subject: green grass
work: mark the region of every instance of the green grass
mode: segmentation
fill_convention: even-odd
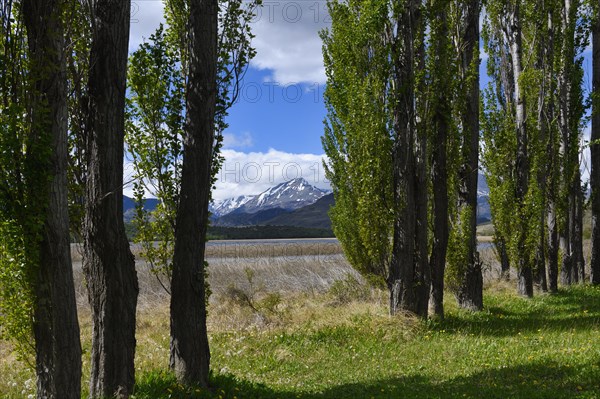
[[[442,322],[424,322],[403,316],[391,317],[386,315],[385,301],[355,302],[334,307],[326,296],[292,298],[279,323],[233,330],[227,330],[212,322],[210,338],[212,357],[211,390],[182,387],[166,370],[168,347],[168,321],[165,313],[141,322],[138,355],[138,366],[135,399],[178,398],[329,398],[333,399],[354,398],[600,398],[600,287],[574,287],[554,295],[539,295],[532,299],[519,298],[513,292],[515,288],[496,285],[485,292],[486,311],[471,313],[457,309],[452,298],[448,298],[446,320]],[[162,358],[159,362],[148,361],[149,351]],[[213,317],[231,304],[222,304],[223,308],[211,309]]]
[[[475,314],[450,308],[445,322],[423,323],[369,312],[352,316],[347,322],[315,325],[310,320],[293,328],[270,331],[251,330],[212,334],[212,367],[217,371],[213,378],[214,392],[187,391],[176,384],[173,378],[167,374],[146,373],[140,380],[136,398],[166,397],[166,391],[174,398],[203,397],[228,398],[563,398],[600,398],[600,288],[577,287],[553,296],[539,296],[532,300],[518,298],[508,291],[487,293],[487,311]]]

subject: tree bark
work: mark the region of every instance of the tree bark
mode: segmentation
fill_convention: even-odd
[[[544,292],[548,291],[546,272],[546,219],[547,213],[546,209],[547,203],[547,179],[549,171],[547,153],[540,151],[538,157],[542,158],[537,170],[537,182],[541,197],[542,207],[539,215],[538,232],[538,238],[535,259],[535,265],[534,280],[537,286]],[[537,50],[538,54],[536,69],[541,70],[543,74],[542,84],[538,96],[537,123],[539,134],[539,141],[544,145],[548,140],[548,126],[545,112],[547,108],[546,101],[548,81],[546,70],[548,66],[553,60],[549,55],[549,42],[552,40],[546,29],[543,19],[538,26],[538,31],[541,37]],[[543,1],[540,5],[544,9],[547,5]]]
[[[450,91],[449,76],[442,65],[448,58],[448,34],[447,7],[445,2],[434,2],[435,17],[439,24],[435,32],[431,33],[435,40],[434,46],[435,50],[434,59],[439,68],[435,70],[433,95],[437,97],[432,101],[434,105],[432,123],[432,129],[434,137],[432,141],[432,162],[431,166],[433,193],[433,242],[430,260],[431,280],[431,288],[430,309],[433,315],[441,319],[444,318],[443,296],[444,290],[444,279],[449,230],[448,221],[448,184],[447,153],[450,110],[448,95]]]
[[[49,172],[48,203],[46,208],[43,238],[40,244],[40,264],[35,286],[34,322],[33,326],[36,354],[37,398],[79,398],[81,394],[81,349],[71,259],[67,191],[67,95],[65,45],[62,18],[62,2],[58,0],[24,0],[23,5],[23,16],[26,27],[31,61],[30,73],[34,83],[33,104],[32,108],[33,122],[32,134],[36,140],[42,140],[46,135],[50,136],[51,151],[47,168]]]
[[[463,50],[460,55],[460,72],[465,98],[465,111],[462,118],[463,133],[461,147],[462,163],[459,174],[458,214],[468,214],[468,220],[460,221],[466,224],[461,227],[468,231],[468,241],[465,248],[467,262],[463,279],[457,295],[459,306],[466,309],[477,310],[483,310],[483,280],[481,266],[477,249],[476,227],[477,223],[477,191],[479,164],[479,106],[480,102],[479,89],[479,26],[480,0],[471,0],[466,3],[466,8],[462,13],[465,28],[461,46]]]
[[[390,313],[395,314],[403,310],[417,314],[417,296],[415,284],[415,237],[416,233],[415,202],[415,143],[416,139],[415,116],[415,100],[414,85],[415,81],[414,62],[414,44],[417,30],[416,17],[416,0],[408,0],[397,16],[397,26],[396,39],[393,46],[394,82],[396,101],[393,118],[393,126],[395,137],[393,148],[393,183],[395,215],[392,256],[388,285],[390,290]]]
[[[494,242],[498,252],[498,256],[500,263],[501,269],[500,280],[510,281],[510,261],[507,250],[506,246],[506,242],[502,236],[499,236],[497,232]]]
[[[548,286],[551,293],[558,292],[559,249],[557,213],[557,194],[559,177],[558,158],[558,154],[556,146],[557,140],[556,136],[557,132],[552,123],[547,123],[548,131],[548,137],[547,152],[549,157],[548,161],[547,172],[548,179],[547,184],[547,221],[548,239],[547,246],[548,268]],[[554,7],[548,7],[548,32],[547,59],[548,65],[547,73],[545,78],[548,82],[548,89],[550,93],[555,93],[556,89],[555,77],[554,60],[555,42],[554,43],[555,31],[554,16],[555,11]],[[555,120],[555,116],[556,109],[553,101],[548,101],[546,106],[547,108],[545,117],[548,122]]]
[[[428,210],[429,206],[428,195],[428,149],[427,145],[428,137],[428,117],[429,100],[424,75],[421,73],[419,77],[415,76],[416,81],[415,104],[416,108],[415,115],[416,126],[415,147],[415,225],[414,284],[416,296],[416,314],[427,319],[431,287],[431,270],[429,266],[428,235]],[[414,65],[415,71],[424,71],[426,67],[426,51],[425,47],[426,33],[426,22],[423,16],[423,8],[417,5],[414,10],[414,18],[416,30],[415,43],[416,44]]]
[[[520,1],[517,1],[509,7],[507,18],[505,22],[505,32],[511,55],[513,67],[513,81],[515,96],[515,117],[517,142],[515,171],[516,181],[516,199],[521,214],[525,206],[525,197],[528,190],[529,174],[528,136],[526,126],[526,103],[520,80],[523,71],[522,52],[522,43],[521,20]],[[523,216],[520,228],[518,228],[518,246],[519,260],[517,265],[518,273],[518,293],[529,297],[533,296],[533,284],[532,267],[529,263],[525,245],[527,222]]]
[[[574,153],[572,136],[579,133],[572,131],[572,114],[571,99],[574,52],[575,16],[577,4],[569,0],[564,0],[562,11],[562,20],[563,42],[561,56],[561,69],[558,77],[559,91],[559,106],[558,119],[561,139],[559,152],[562,158],[561,175],[563,177],[561,190],[562,202],[561,212],[562,216],[559,231],[559,245],[562,256],[562,261],[560,275],[561,284],[568,285],[573,283],[573,245],[575,196],[572,192],[574,187],[575,169],[578,165],[577,153]]]
[[[130,1],[96,0],[93,5],[92,16],[92,41],[90,54],[88,123],[87,128],[87,166],[86,209],[84,225],[84,266],[93,321],[91,358],[90,398],[111,397],[125,398],[131,395],[135,380],[134,369],[136,314],[138,287],[134,258],[130,250],[123,222],[123,168],[124,146],[124,114],[130,15]]]
[[[592,240],[591,273],[590,280],[593,285],[600,285],[600,14],[600,6],[596,4],[592,28],[592,48],[593,53],[592,58],[593,90],[591,139],[591,170],[590,179],[591,189],[592,227]]]
[[[177,214],[171,290],[171,344],[170,365],[180,382],[208,386],[210,355],[206,325],[206,298],[204,261],[209,202],[211,189],[211,177],[217,85],[217,30],[218,2],[214,0],[200,0],[189,3],[189,23],[188,38],[189,70],[186,91],[186,117],[180,199]]]

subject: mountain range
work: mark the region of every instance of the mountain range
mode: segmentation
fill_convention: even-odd
[[[296,178],[272,187],[257,195],[240,196],[219,201],[214,201],[209,208],[214,217],[218,218],[234,212],[251,214],[269,209],[279,208],[285,210],[294,210],[313,203],[330,191],[322,190],[309,184],[304,178]]]
[[[279,184],[268,189],[257,195],[244,195],[211,202],[209,209],[212,213],[211,220],[213,226],[228,227],[257,226],[289,226],[307,228],[331,229],[331,222],[328,215],[329,208],[334,204],[333,194],[329,191],[320,189],[310,184],[304,178],[297,178]],[[478,198],[477,219],[478,223],[484,223],[491,220],[491,215],[489,203],[489,189],[484,176],[480,173],[478,185]],[[124,197],[124,205],[125,221],[131,220],[135,212],[135,202],[128,197]],[[159,202],[155,199],[146,199],[144,205],[149,210],[154,210]]]
[[[304,178],[296,178],[270,188],[257,195],[243,196],[212,202],[210,209],[212,216],[212,224],[216,226],[225,226],[232,227],[256,225],[273,225],[303,227],[318,227],[314,224],[327,228],[331,227],[327,213],[329,208],[322,205],[318,205],[305,211],[303,209],[321,201],[321,204],[327,204],[332,203],[333,196],[329,191],[320,189],[310,184]],[[319,214],[317,220],[312,217],[301,221],[302,216],[306,211],[314,215]],[[331,200],[320,201],[329,195]]]

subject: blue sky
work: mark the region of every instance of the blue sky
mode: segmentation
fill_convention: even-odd
[[[230,111],[228,134],[236,139],[230,139],[226,144],[242,150],[267,151],[272,148],[288,152],[323,153],[320,138],[323,131],[323,120],[325,116],[325,108],[323,102],[323,93],[324,85],[320,82],[306,82],[290,83],[283,85],[273,79],[273,73],[269,70],[260,70],[255,67],[251,67],[246,74],[238,100]]]
[[[212,194],[217,200],[239,195],[256,194],[273,185],[294,177],[303,176],[311,183],[322,188],[328,188],[321,165],[323,154],[320,138],[322,134],[325,109],[322,96],[325,85],[325,73],[322,60],[321,43],[318,32],[329,25],[325,0],[263,0],[263,6],[253,23],[253,31],[256,36],[252,44],[258,51],[245,76],[239,99],[230,110],[224,144],[225,164],[217,183],[217,190]],[[162,20],[163,5],[161,0],[133,0],[130,51],[135,50],[144,37],[148,37]],[[482,53],[481,74],[481,87],[487,86],[488,79],[485,73],[486,56]],[[590,54],[588,50],[585,63],[589,70]],[[586,88],[591,86],[591,78],[587,76]]]
[[[262,8],[253,22],[253,31],[256,36],[252,44],[258,51],[244,78],[241,92],[237,102],[230,110],[229,126],[224,135],[224,151],[225,163],[217,182],[217,190],[212,194],[216,200],[244,194],[255,194],[283,181],[301,176],[320,188],[329,188],[322,167],[323,152],[320,139],[322,134],[325,111],[322,97],[325,80],[321,51],[321,41],[317,33],[328,25],[325,1],[317,0],[274,1],[264,0]],[[130,51],[135,50],[144,38],[148,38],[162,20],[163,4],[158,0],[133,0]]]

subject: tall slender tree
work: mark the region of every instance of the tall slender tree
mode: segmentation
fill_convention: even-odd
[[[423,317],[427,316],[430,289],[430,272],[427,260],[427,235],[422,233],[427,224],[427,212],[419,211],[419,207],[427,203],[426,192],[419,195],[419,189],[424,191],[423,170],[426,164],[425,139],[423,130],[417,130],[417,109],[418,97],[415,92],[417,87],[416,69],[419,64],[419,55],[424,54],[419,49],[422,18],[422,3],[415,0],[409,0],[394,7],[392,27],[396,30],[391,50],[392,64],[392,129],[394,140],[392,151],[393,173],[394,222],[392,256],[388,282],[390,289],[390,309],[392,314],[403,310],[412,312]]]
[[[210,194],[212,186],[212,164],[215,135],[215,115],[217,96],[217,70],[218,0],[200,0],[189,2],[187,53],[188,70],[186,88],[186,120],[184,128],[181,188],[177,213],[171,289],[171,367],[180,381],[208,386],[210,353],[206,328],[206,303],[204,257]]]
[[[581,30],[582,7],[580,0],[563,0],[561,4],[560,14],[561,20],[561,45],[558,57],[557,100],[558,124],[560,135],[561,176],[559,198],[560,211],[559,218],[559,244],[562,256],[560,279],[562,284],[567,285],[578,281],[583,267],[582,232],[582,190],[579,155],[580,151],[581,123],[585,111],[582,88],[583,73],[581,52],[586,45],[581,39],[586,37]]]
[[[555,77],[556,65],[555,45],[557,32],[557,14],[555,1],[547,2],[546,14],[547,22],[547,38],[545,64],[546,68],[544,78],[546,82],[543,87],[547,92],[543,116],[544,120],[542,123],[546,128],[547,141],[546,146],[547,159],[546,180],[546,202],[547,214],[546,218],[547,230],[548,290],[555,294],[558,290],[559,257],[558,224],[557,216],[558,208],[558,184],[559,176],[558,141],[558,130],[555,122],[556,118],[556,107],[555,103],[556,81]]]
[[[459,90],[457,103],[460,116],[461,133],[460,138],[460,163],[458,177],[458,200],[457,219],[454,224],[454,235],[462,242],[457,245],[456,266],[460,271],[459,276],[460,282],[455,292],[460,306],[472,310],[481,310],[483,306],[483,280],[481,266],[477,249],[476,229],[477,219],[477,186],[479,171],[479,111],[480,105],[479,82],[479,19],[481,6],[479,0],[458,1],[456,7],[459,17],[457,22],[458,32],[454,39],[454,44],[459,60]]]
[[[391,140],[388,123],[386,86],[389,78],[389,50],[384,42],[384,34],[388,21],[388,5],[386,0],[369,2],[351,1],[346,4],[339,2],[329,2],[328,7],[332,22],[332,27],[322,32],[324,62],[329,82],[324,95],[328,112],[322,143],[329,160],[325,163],[326,176],[331,182],[336,202],[330,211],[333,228],[351,265],[370,281],[384,285],[388,278],[391,249],[392,215]]]
[[[531,113],[529,105],[533,104],[531,100],[527,101],[528,95],[527,87],[531,77],[531,65],[525,62],[523,56],[524,49],[523,40],[529,26],[523,25],[528,3],[521,0],[489,2],[486,6],[488,13],[488,19],[485,26],[485,42],[490,58],[488,62],[488,72],[493,79],[485,95],[484,134],[484,161],[490,189],[490,203],[498,241],[503,244],[500,249],[506,249],[512,264],[518,269],[518,290],[521,295],[533,296],[532,249],[532,225],[537,204],[535,200],[536,188],[530,178],[535,165],[532,161],[532,142],[536,142],[537,138],[528,121],[527,115]]]
[[[600,285],[600,13],[600,6],[595,2],[593,7],[592,30],[592,66],[593,82],[592,105],[591,155],[591,167],[590,182],[591,186],[592,230],[592,245],[591,274],[590,279],[592,284],[596,285]]]
[[[88,88],[89,104],[86,130],[87,178],[84,230],[84,270],[87,283],[93,323],[91,359],[90,394],[91,398],[110,397],[128,397],[132,392],[135,379],[134,359],[136,342],[135,337],[138,285],[134,259],[130,249],[123,222],[123,173],[126,76],[131,4],[129,0],[118,1],[98,0],[90,3],[92,34]]]
[[[41,168],[35,172],[41,178],[29,187],[30,190],[40,190],[43,194],[43,207],[39,208],[44,214],[44,225],[39,244],[39,263],[35,280],[35,300],[33,320],[36,354],[37,398],[80,398],[81,370],[81,352],[70,251],[70,245],[67,191],[67,96],[65,42],[63,23],[64,2],[57,0],[50,1],[24,0],[22,4],[30,59],[30,76],[32,87],[29,107],[31,122],[30,141],[49,144],[49,149],[42,158],[31,153],[25,156],[34,162],[27,166]]]
[[[449,1],[432,1],[430,8],[432,15],[430,31],[430,40],[433,53],[429,62],[432,66],[431,79],[431,131],[432,135],[431,144],[431,167],[433,194],[432,208],[433,218],[433,240],[430,259],[431,277],[431,290],[430,307],[434,316],[444,318],[443,296],[444,290],[444,276],[449,235],[449,226],[448,167],[448,144],[451,133],[451,91],[450,70],[447,65],[452,63],[449,48]]]

